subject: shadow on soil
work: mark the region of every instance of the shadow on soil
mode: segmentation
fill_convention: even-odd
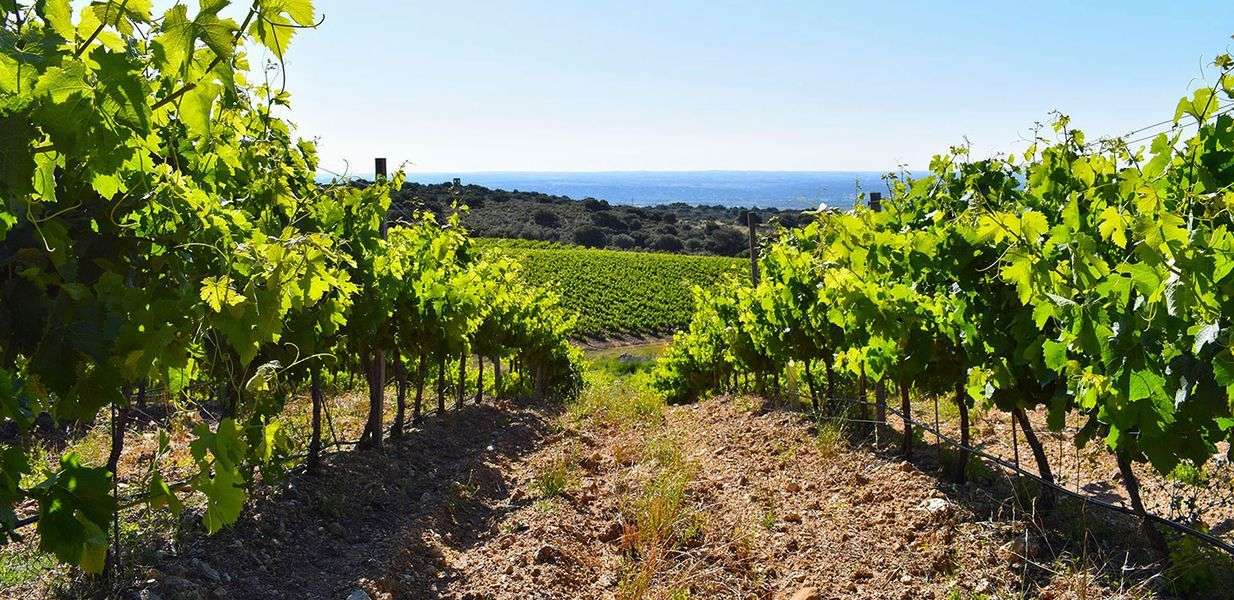
[[[150,584],[164,600],[179,598],[245,599],[250,598],[346,598],[357,588],[389,594],[393,598],[440,598],[439,592],[457,573],[450,569],[448,555],[496,535],[495,523],[520,504],[510,502],[509,485],[498,466],[532,451],[551,437],[557,406],[530,407],[509,403],[452,409],[442,418],[431,418],[399,439],[387,439],[383,451],[338,452],[327,456],[320,476],[296,475],[252,499],[234,527],[207,537],[195,523],[181,536],[174,554],[154,561]],[[200,515],[184,518],[198,523]],[[136,588],[128,597],[139,597]]]

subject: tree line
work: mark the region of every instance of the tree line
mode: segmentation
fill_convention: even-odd
[[[803,211],[790,209],[696,206],[678,203],[649,206],[625,206],[593,198],[579,200],[535,192],[495,190],[472,184],[423,184],[407,182],[395,195],[394,208],[395,213],[411,214],[419,210],[428,210],[444,219],[460,204],[469,207],[462,215],[462,223],[479,237],[535,240],[606,249],[654,251],[736,257],[749,255],[747,232],[748,215],[752,212],[756,223],[775,224],[788,227],[803,225],[812,217]]]

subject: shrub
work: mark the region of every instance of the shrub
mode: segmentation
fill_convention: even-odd
[[[712,253],[729,256],[738,254],[748,247],[747,237],[738,229],[727,227],[718,227],[711,231],[706,243],[706,249]]]
[[[679,252],[684,249],[684,245],[680,239],[673,235],[667,234],[658,237],[655,241],[653,248],[657,250],[669,252]]]
[[[598,227],[611,230],[624,231],[629,227],[625,221],[608,211],[601,211],[591,213],[591,220],[592,224]]]
[[[607,244],[607,236],[603,230],[593,225],[586,225],[574,231],[573,238],[574,242],[579,245],[596,248],[604,248]]]
[[[582,200],[582,204],[585,209],[589,211],[605,211],[611,208],[610,204],[606,201],[593,198],[587,198]]]
[[[544,227],[553,228],[559,227],[561,223],[559,217],[556,213],[546,209],[540,208],[533,212],[532,221],[537,224]]]

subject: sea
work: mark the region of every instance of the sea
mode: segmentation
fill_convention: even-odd
[[[817,209],[821,205],[841,209],[849,208],[860,193],[877,191],[886,194],[888,185],[882,180],[883,172],[865,171],[630,171],[608,172],[413,172],[407,172],[408,180],[425,184],[449,182],[457,178],[463,183],[510,191],[530,191],[581,199],[591,197],[617,204],[644,206],[681,202],[693,205],[798,209]]]

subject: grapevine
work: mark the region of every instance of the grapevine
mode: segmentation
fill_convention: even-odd
[[[410,222],[387,223],[390,193],[401,184],[401,174],[365,185],[316,183],[317,151],[283,117],[291,97],[281,85],[250,81],[249,50],[259,47],[281,60],[300,31],[319,23],[310,0],[255,0],[232,19],[226,0],[176,5],[156,16],[148,0],[98,0],[76,9],[68,0],[0,1],[0,426],[15,433],[0,443],[0,541],[18,540],[24,523],[35,522],[38,548],[88,572],[101,572],[117,558],[110,552],[118,526],[118,467],[128,412],[152,389],[167,390],[170,403],[195,417],[189,479],[175,483],[160,465],[165,442],[141,482],[143,503],[177,513],[192,499],[201,500],[203,525],[211,533],[236,521],[254,485],[281,478],[300,453],[281,418],[286,403],[306,380],[312,388],[314,415],[307,466],[314,471],[322,451],[320,416],[323,381],[362,370],[380,408],[387,370],[425,374],[424,365],[479,348],[494,360],[516,360],[540,392],[562,395],[578,390],[578,358],[568,343],[570,321],[555,294],[522,284],[512,263],[485,259],[455,221],[440,224],[423,214]],[[70,452],[42,479],[30,451],[42,416],[58,428],[87,425],[111,413],[112,447],[108,464],[94,464]],[[384,433],[380,410],[366,436],[369,447],[379,447]]]
[[[670,399],[687,400],[723,388],[735,372],[776,375],[795,362],[809,378],[816,364],[833,365],[864,381],[883,382],[900,389],[907,415],[911,389],[953,392],[963,414],[976,401],[1010,412],[1032,447],[1042,478],[1051,482],[1050,467],[1025,412],[1044,406],[1050,429],[1060,429],[1070,416],[1083,424],[1077,444],[1100,443],[1115,455],[1136,512],[1143,513],[1130,464],[1146,461],[1164,476],[1181,463],[1201,466],[1234,440],[1234,339],[1231,335],[1234,207],[1234,60],[1224,54],[1216,59],[1216,86],[1199,88],[1178,103],[1172,128],[1157,135],[1146,149],[1116,138],[1090,142],[1060,114],[1022,155],[973,160],[964,146],[934,157],[925,176],[888,175],[891,197],[874,207],[822,214],[806,227],[782,232],[759,261],[766,276],[756,287],[740,282],[696,292],[696,311],[688,330],[676,338],[657,369],[657,385]],[[1164,553],[1164,540],[1146,524],[1146,535]],[[905,431],[904,452],[911,452],[911,431]],[[1046,485],[1042,505],[1053,500]]]
[[[691,287],[716,281],[726,274],[737,272],[749,266],[740,259],[592,249],[577,247],[535,247],[525,242],[510,244],[503,242],[488,245],[492,252],[513,259],[522,265],[522,278],[530,284],[558,290],[566,309],[578,316],[577,335],[600,338],[616,335],[662,334],[685,326],[689,321],[692,310]]]

